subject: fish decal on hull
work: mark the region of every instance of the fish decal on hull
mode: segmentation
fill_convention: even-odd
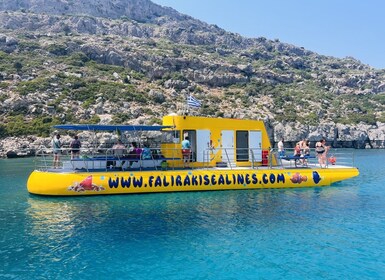
[[[306,182],[307,180],[307,176],[305,175],[301,175],[301,174],[297,172],[298,173],[293,174],[293,175],[290,179],[292,183],[299,184],[303,182]]]
[[[92,183],[92,176],[88,176],[88,177],[79,183],[77,182],[75,182],[72,186],[68,187],[68,190],[78,192],[90,191],[94,191],[99,192],[99,191],[103,191],[106,189],[102,186],[98,186]]]
[[[321,180],[321,178],[318,172],[317,171],[313,171],[313,179],[314,183],[318,184]]]

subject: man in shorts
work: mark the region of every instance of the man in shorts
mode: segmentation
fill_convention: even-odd
[[[184,167],[189,167],[190,160],[191,154],[191,144],[187,135],[184,140],[182,142],[182,154],[184,165]]]

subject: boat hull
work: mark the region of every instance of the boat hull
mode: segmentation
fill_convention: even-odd
[[[97,195],[114,194],[147,193],[189,191],[254,189],[279,188],[291,188],[327,186],[339,181],[345,180],[359,175],[358,168],[345,168],[307,169],[228,169],[224,170],[218,169],[206,169],[153,171],[79,172],[69,172],[33,171],[28,180],[27,187],[29,192],[33,194],[58,196]]]

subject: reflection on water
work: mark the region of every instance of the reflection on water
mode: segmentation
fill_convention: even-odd
[[[29,207],[26,211],[26,215],[30,218],[30,225],[31,227],[30,232],[35,238],[50,239],[59,241],[74,235],[74,230],[78,223],[78,219],[76,217],[77,209],[72,205],[64,201],[57,201],[48,199],[41,199],[36,197],[28,198],[28,203]]]
[[[279,226],[282,220],[297,223],[296,219],[311,222],[314,209],[320,208],[324,211],[337,211],[347,207],[339,201],[342,199],[351,202],[357,199],[357,188],[348,188],[331,187],[325,188],[282,190],[234,191],[194,193],[149,194],[145,195],[62,198],[52,198],[32,196],[28,198],[28,206],[25,211],[29,221],[31,235],[42,240],[54,240],[58,242],[64,241],[70,238],[82,239],[91,235],[93,240],[100,238],[102,243],[108,237],[124,240],[137,240],[152,236],[154,232],[158,235],[176,236],[182,232],[198,228],[208,234],[223,227],[228,231],[242,229],[249,226],[256,227],[262,225]]]
[[[172,193],[158,194],[87,197],[42,197],[30,195],[26,192],[25,183],[32,164],[19,161],[0,161],[0,227],[1,279],[129,279],[248,279],[251,275],[264,279],[277,278],[310,279],[327,278],[331,275],[336,279],[356,278],[379,279],[384,275],[385,261],[383,239],[385,235],[385,202],[383,178],[385,167],[377,163],[385,160],[385,152],[363,153],[357,157],[361,173],[359,177],[330,187],[302,189]],[[17,168],[17,163],[22,164],[23,168]]]

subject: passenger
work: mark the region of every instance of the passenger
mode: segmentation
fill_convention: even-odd
[[[294,150],[294,154],[292,155],[297,156],[301,156],[301,146],[300,142],[297,142],[295,147]]]
[[[134,153],[134,150],[137,146],[136,142],[131,142],[130,145],[129,149],[128,147],[128,152],[129,158],[135,158],[133,157]]]
[[[299,142],[301,148],[302,150],[305,144],[307,139],[303,138],[305,139],[303,139],[300,141]]]
[[[122,157],[125,153],[126,149],[121,140],[118,140],[116,144],[112,147],[114,154],[114,155]]]
[[[184,165],[184,167],[189,167],[190,163],[191,151],[191,145],[188,136],[186,136],[184,140],[182,142],[182,153]]]
[[[123,158],[126,152],[126,148],[123,144],[121,140],[119,139],[116,144],[112,147],[114,157],[118,158],[114,160],[114,166],[116,166],[117,160],[119,160]],[[126,161],[122,160],[121,163],[120,169],[122,170],[125,162]]]
[[[306,158],[310,156],[310,143],[308,139],[305,139],[304,144],[303,142],[302,157],[304,157],[304,159],[302,161],[303,165],[307,165],[307,160]]]
[[[138,146],[136,142],[132,142],[128,151],[128,156],[130,159],[129,166],[131,167],[134,162],[138,162],[135,160],[132,159],[140,159],[140,154],[141,156],[142,149],[138,148]]]
[[[297,142],[295,148],[294,147],[294,152],[293,156],[295,157],[295,165],[297,166],[300,162],[299,157],[301,157],[301,146],[300,142]]]
[[[60,134],[56,134],[53,139],[52,141],[53,153],[54,154],[53,165],[54,168],[59,168],[60,163],[61,147]]]
[[[326,140],[324,138],[317,142],[315,146],[315,150],[317,154],[318,160],[319,163],[321,168],[326,168],[327,163],[326,156],[327,152],[329,147],[324,144],[326,144]]]
[[[305,156],[310,156],[310,141],[307,139],[305,139],[305,141],[303,145],[302,154]]]
[[[80,152],[81,144],[80,140],[79,140],[77,135],[75,135],[73,140],[72,140],[70,144],[71,152],[71,159],[79,158]]]
[[[144,159],[152,159],[151,149],[148,146],[148,144],[145,144],[143,149],[141,153],[141,158]]]
[[[152,152],[152,157],[155,159],[160,159],[164,158],[164,157],[159,149],[153,149]]]
[[[277,147],[278,145],[278,154],[280,158],[285,157],[284,139],[282,137],[280,141],[279,140]]]
[[[137,159],[141,158],[140,157],[140,155],[142,151],[142,149],[138,148],[138,146],[136,142],[132,142],[130,145],[128,152],[130,158]]]

